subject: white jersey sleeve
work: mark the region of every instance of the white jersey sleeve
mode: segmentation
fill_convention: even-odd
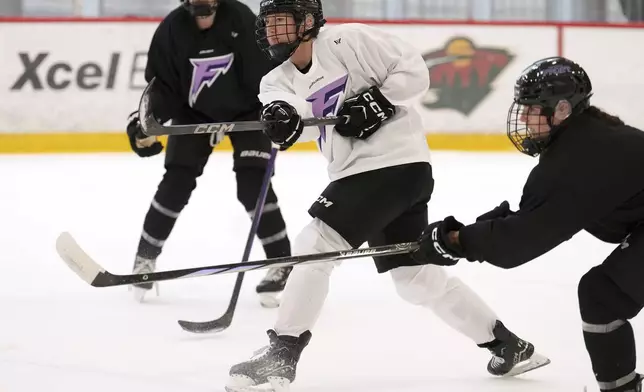
[[[263,77],[260,83],[260,89],[259,98],[263,105],[280,100],[288,103],[295,108],[301,118],[306,118],[313,117],[310,103],[295,94],[289,84],[285,82],[287,78],[279,67],[272,71]],[[318,127],[304,127],[302,135],[298,138],[297,142],[305,142],[314,140],[319,137],[320,132]]]
[[[343,51],[343,57],[354,56],[357,63],[362,66],[362,77],[373,79],[374,85],[379,86],[381,93],[395,106],[407,107],[416,103],[428,89],[430,81],[427,67],[416,49],[396,36],[386,33],[382,30],[366,25],[348,25],[342,38],[352,51]]]

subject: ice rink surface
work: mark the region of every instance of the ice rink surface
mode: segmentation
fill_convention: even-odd
[[[204,320],[220,317],[227,306],[236,275],[223,275],[160,283],[160,297],[152,297],[144,304],[136,303],[126,287],[98,289],[85,284],[64,265],[55,252],[54,242],[60,231],[70,231],[89,254],[114,274],[130,273],[145,214],[163,172],[163,155],[143,160],[132,154],[95,154],[87,155],[0,155],[0,391],[5,392],[135,392],[195,392],[222,391],[230,367],[267,343],[265,330],[271,328],[277,311],[261,308],[253,289],[265,271],[247,273],[235,318],[230,329],[215,335],[195,335],[184,331],[176,324],[177,319]],[[578,278],[608,255],[614,246],[602,243],[582,232],[559,248],[523,267],[506,271],[486,265],[462,263],[450,269],[486,299],[511,330],[534,343],[538,351],[552,358],[549,366],[513,379],[495,379],[484,370],[490,354],[439,321],[430,311],[404,303],[396,294],[389,275],[378,275],[370,259],[349,260],[334,271],[329,297],[310,344],[303,353],[293,392],[393,392],[470,391],[581,392],[585,385],[597,392],[582,338],[576,293]],[[231,153],[219,152],[213,154],[190,202],[179,219],[157,266],[161,270],[240,261],[250,222],[236,195]],[[465,223],[507,199],[516,210],[525,178],[536,161],[519,153],[433,153],[436,189],[430,205],[430,222],[452,214]],[[328,183],[323,157],[315,153],[291,153],[279,155],[274,183],[291,240],[309,220],[307,209]],[[256,242],[250,259],[265,258],[261,246]],[[637,338],[644,330],[642,319],[633,322]]]

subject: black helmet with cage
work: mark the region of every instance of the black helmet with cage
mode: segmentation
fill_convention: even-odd
[[[190,14],[196,17],[207,17],[213,15],[216,11],[220,0],[209,1],[205,0],[180,0],[183,7],[190,12]]]
[[[581,113],[590,106],[589,99],[592,94],[592,85],[587,73],[580,65],[568,59],[561,57],[549,57],[535,62],[524,70],[517,80],[514,89],[514,101],[509,110],[507,124],[507,135],[517,149],[523,153],[535,157],[542,153],[552,140],[557,130],[563,123],[553,124],[553,119],[563,104],[569,111],[565,114],[566,118],[560,121],[566,122],[571,118]],[[531,124],[526,120],[530,110],[535,107],[540,108],[539,115],[545,117],[547,124]],[[536,129],[546,125],[549,131],[540,133]]]
[[[280,62],[284,62],[293,54],[300,44],[314,38],[318,35],[320,29],[326,22],[323,15],[321,0],[261,0],[257,21],[257,28],[256,32],[258,45],[267,56],[272,59]],[[297,38],[289,42],[270,45],[268,38],[266,24],[266,18],[273,14],[288,14],[292,15],[295,25],[297,33]],[[313,23],[311,27],[300,32],[301,26],[305,24],[308,15],[312,15]]]

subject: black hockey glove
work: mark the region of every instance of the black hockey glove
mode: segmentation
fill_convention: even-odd
[[[291,147],[301,135],[303,130],[303,124],[299,115],[294,107],[285,101],[275,101],[263,106],[259,120],[268,122],[264,128],[264,132],[272,142],[280,146],[279,150],[283,151]]]
[[[159,154],[163,149],[163,145],[153,136],[148,136],[143,133],[138,115],[138,111],[134,111],[128,118],[127,133],[130,145],[133,151],[140,157],[150,157]]]
[[[510,215],[514,214],[514,212],[510,210],[508,201],[503,201],[500,205],[476,218],[476,222],[500,218],[504,218]]]
[[[339,124],[335,126],[335,130],[341,135],[345,137],[354,137],[360,139],[366,139],[378,130],[381,126],[383,122],[393,117],[396,111],[395,106],[388,101],[382,94],[378,88],[374,86],[358,95],[346,100],[338,112],[337,116],[350,115],[350,121],[346,124]]]
[[[455,244],[451,244],[448,238],[448,233],[452,231],[457,231],[465,225],[456,220],[453,216],[449,216],[442,221],[432,223],[424,230],[419,239],[420,248],[411,254],[413,259],[420,264],[431,264],[447,266],[455,265],[460,259],[464,257],[463,252],[459,245]]]

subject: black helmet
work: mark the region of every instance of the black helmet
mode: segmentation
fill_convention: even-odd
[[[536,62],[525,69],[516,81],[514,89],[514,101],[509,111],[507,126],[507,135],[518,150],[530,156],[537,156],[548,146],[558,126],[553,126],[552,120],[557,106],[560,101],[566,101],[570,104],[571,110],[570,117],[577,115],[589,106],[589,99],[592,94],[592,84],[587,74],[581,66],[571,60],[561,57],[549,57]],[[537,106],[541,108],[539,115],[546,117],[549,132],[541,134],[535,131],[533,123],[530,129],[527,124],[520,125],[521,120],[530,106]]]
[[[321,27],[326,23],[323,14],[321,0],[262,0],[260,4],[259,12],[257,20],[257,28],[256,32],[258,45],[269,58],[282,62],[286,61],[293,53],[298,48],[299,44],[317,36]],[[296,39],[292,42],[275,44],[271,46],[268,42],[265,21],[267,16],[276,13],[284,13],[291,14],[294,19],[296,27],[299,28],[305,21],[307,15],[312,14],[314,21],[313,27],[298,35]]]
[[[192,16],[199,17],[206,17],[214,14],[216,11],[219,4],[219,0],[215,0],[214,4],[203,3],[199,3],[195,4],[188,0],[180,0],[182,6],[190,12]]]

